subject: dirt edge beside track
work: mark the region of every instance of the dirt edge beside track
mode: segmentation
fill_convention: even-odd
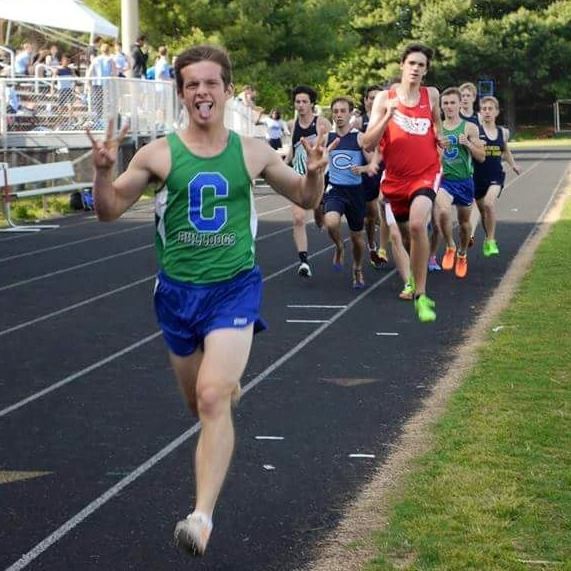
[[[383,529],[387,524],[391,508],[402,495],[404,481],[411,468],[411,461],[430,450],[432,426],[445,410],[448,400],[477,362],[479,350],[485,341],[494,321],[509,304],[521,281],[530,268],[539,245],[559,218],[566,200],[571,194],[571,167],[568,167],[535,231],[526,241],[509,266],[504,278],[488,301],[482,313],[468,333],[464,345],[456,350],[455,358],[446,374],[439,379],[420,410],[404,425],[402,434],[388,460],[377,468],[372,478],[346,512],[337,528],[318,546],[317,557],[303,569],[307,571],[358,571],[377,554],[371,535],[373,531]]]

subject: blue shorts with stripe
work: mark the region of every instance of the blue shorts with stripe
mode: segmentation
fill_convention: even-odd
[[[445,178],[440,182],[440,187],[450,194],[453,199],[452,205],[467,207],[473,203],[474,199],[474,182],[472,178],[460,180],[448,180]]]
[[[198,348],[202,348],[204,340],[208,334],[217,329],[235,328],[244,328],[254,323],[254,333],[265,330],[267,326],[260,316],[260,309],[262,298],[262,278],[260,269],[256,266],[240,273],[232,279],[212,284],[198,285],[177,281],[160,271],[157,277],[154,295],[155,312],[166,343],[170,351],[179,356],[188,356]]]
[[[328,190],[324,196],[325,213],[333,211],[341,215],[345,215],[350,231],[359,232],[363,229],[366,210],[365,192],[361,185],[353,186],[339,186],[333,186]]]

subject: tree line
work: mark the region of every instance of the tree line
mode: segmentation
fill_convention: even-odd
[[[517,123],[517,108],[538,103],[550,104],[557,98],[571,98],[571,2],[566,0],[329,0],[163,0],[139,0],[141,31],[146,34],[152,46],[166,45],[172,55],[193,44],[211,42],[223,45],[232,53],[236,85],[253,84],[258,90],[258,103],[267,109],[278,107],[287,113],[292,111],[290,91],[297,83],[316,86],[324,105],[336,94],[352,95],[359,102],[362,89],[369,84],[383,84],[399,76],[399,55],[404,46],[413,41],[421,41],[435,49],[435,58],[427,82],[441,89],[467,81],[491,80],[504,110],[504,121],[514,128]],[[115,22],[120,22],[120,0],[88,0],[89,4]]]

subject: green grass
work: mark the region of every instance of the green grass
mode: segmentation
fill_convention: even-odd
[[[72,211],[69,205],[70,199],[69,194],[59,195],[46,196],[46,202],[45,206],[42,197],[14,200],[11,205],[11,209],[12,219],[17,222],[42,220],[68,214]],[[148,188],[142,196],[140,200],[149,200],[154,198],[155,188]],[[7,226],[3,210],[0,206],[0,227]]]
[[[540,246],[531,272],[526,276],[510,307],[496,322],[505,327],[496,333],[491,332],[475,368],[452,398],[445,414],[435,426],[433,450],[416,462],[403,494],[394,507],[386,530],[374,535],[379,555],[364,568],[368,571],[381,571],[399,569],[422,570],[487,570],[571,569],[571,436],[570,405],[571,347],[571,298],[567,281],[571,265],[571,204],[568,200],[563,216]]]
[[[69,195],[47,196],[45,203],[42,197],[14,200],[11,205],[11,210],[12,218],[16,221],[22,221],[39,220],[59,216],[71,212],[69,205]],[[4,216],[4,212],[0,208],[0,227],[6,225],[6,221]]]
[[[571,146],[571,138],[567,137],[568,138],[562,137],[561,138],[549,139],[538,139],[520,140],[510,141],[509,145],[511,149],[522,149],[534,147],[539,147],[547,149],[552,148],[563,147],[567,147]]]

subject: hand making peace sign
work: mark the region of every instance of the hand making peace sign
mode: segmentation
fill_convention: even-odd
[[[328,164],[329,156],[329,152],[335,148],[336,148],[339,143],[339,138],[337,138],[328,145],[326,145],[328,133],[325,129],[319,131],[312,145],[306,138],[301,138],[301,142],[307,154],[307,161],[306,163],[307,173],[313,173],[326,168]]]
[[[105,139],[102,141],[95,139],[89,128],[85,131],[92,144],[92,150],[93,164],[96,169],[111,169],[117,161],[117,155],[119,147],[125,138],[129,129],[129,123],[125,123],[115,138],[113,135],[113,127],[114,119],[109,119]]]

